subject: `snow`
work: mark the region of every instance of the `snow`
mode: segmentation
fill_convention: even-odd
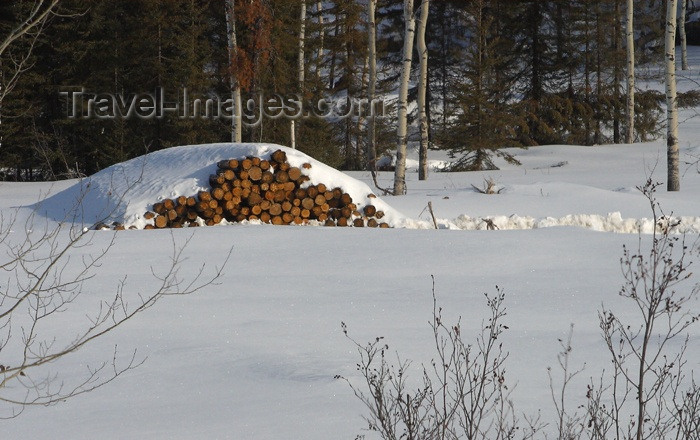
[[[384,221],[393,226],[402,226],[405,217],[375,196],[367,184],[353,179],[322,163],[296,150],[273,144],[239,144],[223,143],[181,146],[158,151],[112,166],[76,183],[36,205],[39,213],[53,220],[60,221],[68,217],[76,223],[91,226],[99,222],[108,223],[120,223],[128,228],[132,226],[141,229],[147,224],[153,224],[153,220],[145,220],[142,215],[150,210],[153,204],[166,198],[175,198],[179,196],[195,196],[199,191],[209,189],[209,176],[216,173],[219,160],[238,159],[253,156],[268,159],[275,150],[282,149],[287,155],[287,159],[291,166],[299,167],[308,162],[312,168],[302,170],[311,180],[304,185],[323,183],[330,188],[339,187],[349,194],[359,209],[368,204],[372,204],[385,213]]]
[[[534,415],[541,409],[544,422],[553,422],[546,367],[556,367],[557,341],[575,324],[571,365],[585,368],[568,389],[572,408],[585,401],[585,384],[609,364],[596,317],[602,303],[626,317],[634,316],[634,307],[617,295],[622,281],[619,263],[623,245],[636,250],[639,229],[650,232],[648,201],[635,188],[649,179],[665,181],[664,141],[641,144],[587,147],[551,146],[511,151],[524,165],[499,164],[501,170],[477,173],[432,173],[428,181],[418,182],[416,173],[408,173],[408,195],[382,198],[382,209],[392,212],[392,229],[302,227],[243,225],[174,230],[90,231],[87,246],[73,249],[65,274],[78,273],[81,260],[114,242],[94,277],[85,281],[82,296],[40,330],[48,337],[68,338],[96,312],[100,300],[109,300],[125,275],[127,299],[136,303],[138,294],[152,292],[159,284],[153,276],[167,269],[170,249],[190,239],[184,253],[183,279],[191,278],[205,261],[207,273],[234,251],[219,283],[192,295],[167,297],[113,333],[42,372],[29,372],[36,379],[51,370],[68,384],[84,377],[87,367],[111,360],[116,345],[120,364],[127,362],[136,348],[141,365],[106,386],[51,407],[29,407],[17,418],[3,423],[3,438],[148,439],[354,439],[359,433],[376,439],[364,429],[363,408],[346,384],[332,378],[339,373],[358,384],[357,355],[340,330],[344,321],[353,337],[362,343],[383,335],[392,349],[415,362],[409,373],[418,378],[418,366],[434,356],[428,323],[432,309],[431,274],[446,321],[462,316],[463,334],[475,335],[487,314],[483,292],[494,293],[496,284],[505,290],[508,329],[502,341],[509,355],[506,376],[518,414]],[[148,203],[177,194],[193,194],[203,186],[218,160],[244,155],[266,155],[278,146],[217,144],[173,148],[119,165],[85,180],[46,184],[0,183],[0,208],[5,219],[14,214],[24,220],[35,207],[44,217],[33,222],[53,224],[71,216],[69,209],[80,194],[85,195],[77,221],[89,225],[106,215],[141,227]],[[688,228],[688,243],[698,239],[697,221],[700,215],[699,118],[687,110],[681,126],[681,163],[685,163],[679,193],[657,192],[660,205]],[[337,173],[297,152],[286,150],[291,164],[312,163],[312,180],[342,186],[363,204],[372,188],[367,172]],[[700,333],[698,326],[692,328],[687,368],[700,369],[700,352],[695,349]],[[492,177],[504,191],[488,196],[474,191]],[[23,222],[16,222],[5,244],[19,243],[26,236]],[[426,206],[430,200],[442,230],[434,230]],[[500,230],[484,230],[484,218],[492,219]],[[380,173],[381,186],[390,186],[391,173]],[[650,235],[641,235],[642,247],[649,248]],[[697,277],[678,288],[687,292]],[[49,192],[53,195],[36,206],[37,199]],[[431,151],[435,161],[448,160]],[[128,190],[121,204],[116,195]],[[0,408],[6,416],[9,406],[3,402]]]

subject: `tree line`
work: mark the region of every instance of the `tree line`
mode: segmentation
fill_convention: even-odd
[[[400,143],[420,142],[422,154],[429,148],[449,150],[453,157],[452,170],[479,170],[495,168],[494,156],[516,161],[503,148],[555,144],[589,145],[650,140],[663,134],[663,93],[638,89],[633,104],[633,121],[627,121],[626,62],[627,0],[520,1],[496,0],[320,0],[142,0],[130,2],[64,0],[38,25],[0,53],[0,83],[4,84],[0,110],[0,165],[5,179],[26,180],[83,176],[144,153],[176,145],[231,141],[270,142],[291,145],[335,167],[350,170],[373,169],[377,157],[397,148],[397,129]],[[646,0],[635,7],[633,43],[637,66],[662,65],[667,0]],[[299,97],[306,108],[324,99],[336,108],[324,117],[262,117],[259,121],[244,112],[248,98],[279,98]],[[0,35],[9,35],[30,13],[36,2],[18,1],[0,3]],[[185,101],[203,111],[214,97],[231,100],[223,105],[241,118],[182,116]],[[385,117],[373,117],[365,111],[344,116],[350,106],[366,98],[381,98]],[[144,98],[151,107],[179,105],[179,111],[152,112],[144,117],[117,117]],[[640,80],[659,71],[636,68]],[[681,104],[693,105],[697,98],[681,95]],[[411,19],[414,24],[409,45],[406,30]],[[400,130],[402,111],[408,124],[402,135]],[[404,92],[400,84],[407,78],[411,79]],[[687,16],[695,10],[691,1]]]

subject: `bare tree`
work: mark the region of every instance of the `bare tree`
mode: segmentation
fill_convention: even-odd
[[[324,48],[325,30],[324,25],[323,6],[323,2],[319,0],[316,4],[316,10],[318,15],[319,37],[319,45],[317,50],[316,65],[315,72],[317,80],[321,78],[321,68],[323,61],[324,53]]]
[[[500,338],[508,327],[502,322],[506,315],[504,304],[505,295],[499,288],[495,296],[485,295],[490,314],[473,343],[468,342],[459,321],[448,325],[442,318],[442,308],[438,306],[433,286],[433,311],[430,323],[436,354],[428,366],[423,366],[417,388],[409,388],[408,369],[411,363],[396,356],[397,364],[393,365],[388,359],[389,347],[380,336],[364,345],[357,342],[349,336],[347,326],[342,324],[343,332],[354,345],[360,357],[356,368],[363,380],[362,388],[346,377],[336,376],[347,382],[355,395],[367,407],[368,413],[365,417],[369,430],[378,432],[383,440],[412,439],[416,440],[449,439],[513,439],[517,433],[524,439],[532,438],[544,427],[536,420],[527,420],[523,427],[514,413],[505,376],[505,362],[509,354],[504,351]]]
[[[635,119],[635,53],[634,30],[634,4],[633,0],[627,0],[626,37],[627,69],[627,82],[626,86],[627,98],[627,124],[626,143],[634,143]]]
[[[687,55],[686,23],[687,5],[688,0],[681,0],[681,14],[679,20],[679,27],[680,39],[681,47],[682,65],[681,69],[685,71],[689,69]]]
[[[306,4],[306,0],[302,0],[300,7],[300,24],[298,40],[298,55],[297,70],[298,88],[300,93],[304,94],[305,68],[305,44],[306,22],[306,15],[307,9]],[[295,120],[293,117],[290,121],[290,146],[292,149],[296,149],[296,125]]]
[[[45,24],[58,8],[59,0],[37,0],[32,7],[27,17],[20,23],[16,25],[0,43],[0,67],[6,67],[10,73],[0,75],[0,125],[2,124],[3,108],[3,101],[14,88],[21,75],[33,66],[29,61],[37,41],[43,30]],[[11,47],[24,37],[28,37],[29,41],[28,46],[19,54],[11,54]],[[0,134],[0,145],[2,145],[3,138]]]
[[[549,383],[550,393],[557,417],[555,425],[557,429],[557,440],[564,440],[575,439],[580,438],[583,429],[583,415],[580,415],[576,410],[572,413],[567,410],[567,401],[568,403],[567,391],[572,380],[583,371],[585,366],[578,369],[572,369],[570,362],[571,352],[573,351],[572,344],[573,331],[574,327],[572,323],[567,339],[559,339],[561,350],[557,356],[557,360],[562,376],[560,385],[556,386],[552,368],[547,368]]]
[[[680,191],[679,157],[678,120],[675,64],[675,42],[676,28],[677,0],[667,0],[667,6],[665,40],[665,77],[667,124],[667,191]]]
[[[403,14],[405,26],[403,53],[403,62],[401,72],[399,88],[398,109],[397,148],[393,191],[394,195],[400,195],[405,194],[406,190],[405,173],[406,175],[406,155],[408,138],[407,134],[408,126],[408,90],[411,68],[413,49],[413,44],[415,33],[415,18],[413,10],[413,0],[404,0],[403,9]]]
[[[641,235],[637,251],[631,252],[625,246],[621,263],[625,282],[619,295],[632,301],[639,313],[637,323],[626,321],[610,309],[604,308],[599,312],[600,326],[616,372],[624,383],[615,398],[626,400],[627,389],[631,390],[635,398],[634,418],[626,429],[618,425],[618,439],[621,431],[627,431],[637,440],[652,438],[666,438],[673,430],[675,416],[667,409],[680,396],[667,392],[674,385],[674,368],[682,368],[688,341],[686,334],[689,327],[700,319],[700,314],[688,310],[690,303],[699,296],[700,290],[698,285],[685,292],[679,290],[691,274],[688,270],[689,251],[684,237],[672,235],[673,226],[663,214],[654,199],[653,194],[658,185],[648,181],[641,190],[649,200],[656,226],[652,239],[652,247],[648,254],[644,253]],[[672,352],[669,348],[678,337],[686,337],[679,350]],[[618,418],[615,423],[623,422]]]
[[[418,22],[417,41],[420,68],[418,92],[418,104],[420,135],[419,160],[419,180],[426,180],[428,175],[428,159],[427,155],[429,138],[428,133],[428,122],[426,104],[427,74],[428,60],[428,52],[425,39],[425,35],[429,11],[429,0],[422,0],[421,6],[420,17]]]
[[[84,321],[75,322],[70,328],[61,330],[60,314],[76,309],[82,310],[92,293],[85,290],[89,280],[97,276],[100,266],[122,232],[95,231],[68,223],[42,223],[32,213],[24,223],[18,222],[17,217],[4,218],[0,228],[0,246],[4,252],[0,267],[7,275],[0,292],[0,400],[10,405],[9,413],[1,416],[16,417],[26,406],[54,404],[101,387],[141,363],[134,350],[125,357],[115,348],[112,356],[88,365],[81,379],[61,369],[62,362],[87,346],[94,345],[165,296],[190,294],[213,284],[220,277],[228,256],[208,275],[203,263],[190,279],[180,272],[185,263],[184,253],[191,236],[180,243],[173,235],[169,263],[163,272],[153,271],[155,287],[149,292],[130,292],[126,276],[116,285],[115,293],[108,299],[100,300],[91,311],[86,311]],[[20,240],[14,231],[23,229],[28,231]],[[97,239],[97,234],[111,234],[106,241]],[[187,262],[188,272],[193,267]]]
[[[376,39],[377,35],[376,22],[376,12],[377,0],[368,0],[368,18],[367,22],[368,30],[368,54],[367,58],[368,66],[368,100],[370,107],[367,135],[368,139],[366,155],[367,165],[372,177],[375,187],[384,193],[384,195],[391,193],[391,190],[380,187],[377,177],[376,165],[377,157],[376,130],[376,109],[374,103],[376,96],[377,74],[377,62]]]
[[[368,100],[371,106],[376,94],[377,71],[376,56],[376,10],[377,0],[368,0],[368,19],[367,23],[368,29],[368,69],[369,73],[368,84]],[[367,166],[372,173],[376,184],[376,158],[377,154],[376,143],[376,116],[371,108],[370,110],[368,130]]]
[[[235,0],[225,0],[228,43],[227,45],[228,51],[230,75],[230,86],[234,103],[231,124],[231,134],[232,142],[242,143],[242,108],[241,87],[235,72],[235,64],[237,56],[238,47],[236,33],[235,8]]]

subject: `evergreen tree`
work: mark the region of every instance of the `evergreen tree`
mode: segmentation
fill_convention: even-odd
[[[464,53],[463,80],[459,87],[456,101],[457,109],[451,117],[447,129],[441,132],[438,138],[442,146],[449,148],[452,156],[459,157],[453,166],[453,170],[473,170],[496,169],[491,157],[495,153],[513,161],[511,156],[501,153],[500,148],[522,145],[517,140],[517,128],[522,124],[517,105],[513,105],[516,79],[515,61],[513,57],[513,41],[501,32],[502,26],[503,9],[507,6],[505,1],[497,1],[475,0],[461,13],[469,36]]]

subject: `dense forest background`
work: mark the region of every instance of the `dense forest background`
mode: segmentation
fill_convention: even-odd
[[[36,32],[21,39],[0,58],[0,84],[12,73],[16,60],[33,46],[27,67],[0,105],[0,165],[5,179],[32,180],[84,176],[146,152],[177,145],[231,141],[231,120],[223,118],[183,117],[171,112],[157,118],[70,118],[70,91],[127,97],[163,91],[169,101],[179,101],[186,88],[191,99],[231,96],[231,87],[225,0],[168,0],[108,1],[64,0],[59,11]],[[581,145],[624,142],[625,0],[542,1],[538,0],[436,0],[431,2],[426,34],[429,55],[427,101],[431,148],[448,150],[455,156],[454,170],[488,169],[503,147],[524,147],[545,144]],[[364,99],[368,93],[368,25],[366,0],[306,1],[304,44],[304,80],[300,85],[297,67],[301,21],[301,0],[236,0],[235,28],[239,54],[232,67],[245,97],[300,94],[311,103],[322,97],[342,103],[351,98]],[[301,118],[295,128],[296,147],[322,161],[343,169],[366,169],[367,117]],[[377,145],[380,153],[396,147],[395,101],[402,54],[404,20],[401,0],[379,0],[377,13],[379,96],[384,97],[386,117],[377,120]],[[640,80],[660,72],[644,66],[660,65],[663,49],[665,0],[635,1],[635,46]],[[641,88],[637,89],[635,140],[647,140],[661,135],[663,93]],[[284,118],[264,118],[260,124],[243,128],[243,141],[291,144],[290,121]],[[10,31],[32,7],[33,1],[0,2],[0,35]],[[689,25],[688,43],[698,40],[698,32]],[[692,103],[694,96],[685,96],[680,105]],[[416,100],[414,73],[410,99]],[[695,11],[694,3],[689,2],[689,19]]]

